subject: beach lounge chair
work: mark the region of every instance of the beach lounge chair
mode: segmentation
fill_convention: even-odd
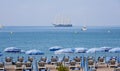
[[[18,57],[18,61],[21,62],[25,61],[24,60],[24,57]]]
[[[88,67],[90,68],[95,67],[95,63],[93,59],[89,60],[88,61]]]
[[[110,59],[109,64],[108,63],[109,68],[112,67],[114,67],[118,65],[116,60],[117,59],[114,58]]]
[[[77,66],[76,67],[76,62],[75,61],[71,61],[69,65],[70,70],[72,68],[76,68]]]
[[[51,60],[51,64],[56,64],[58,60],[58,57],[53,57],[52,55]]]
[[[65,64],[69,64],[69,55],[68,57],[64,57],[63,60]]]
[[[0,62],[0,71],[3,70],[5,70],[4,65],[4,63],[2,62]]]
[[[33,57],[28,57],[28,61],[33,62]]]
[[[41,57],[40,61],[46,62],[47,58],[48,57]]]
[[[12,64],[12,57],[6,57],[5,60],[5,64],[10,65],[8,64]]]
[[[38,70],[41,71],[43,69],[47,70],[45,69],[47,69],[45,65],[45,62],[42,61],[37,63],[39,64],[36,66],[38,66]]]
[[[23,63],[21,62],[16,62],[15,69],[17,71],[18,70],[23,71],[24,69]]]
[[[25,63],[25,70],[27,70],[32,71],[33,69],[32,62],[29,61]]]
[[[104,67],[102,66],[107,67],[107,64],[105,62],[105,57],[98,57],[97,66],[100,67],[98,66],[102,67],[100,66]]]
[[[77,64],[81,64],[81,59],[82,61],[81,57],[77,57],[77,55],[74,59]]]

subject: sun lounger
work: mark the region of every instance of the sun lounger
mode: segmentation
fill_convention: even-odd
[[[107,64],[105,62],[105,58],[103,57],[98,57],[97,66],[100,67],[98,66],[102,67],[105,66],[103,67],[107,67]]]
[[[88,60],[88,66],[89,68],[94,67],[95,67],[95,63],[94,60],[90,59],[92,60]]]
[[[32,71],[33,69],[32,62],[28,61],[30,62],[26,62],[25,65],[25,70],[27,70]]]
[[[63,60],[65,64],[69,64],[69,55],[68,57],[64,57]]]
[[[46,62],[47,58],[48,57],[41,57],[40,61]]]
[[[77,64],[81,64],[81,60],[83,60],[81,58],[76,56],[74,59],[75,60]]]
[[[110,67],[108,68],[113,67],[114,67],[118,65],[116,59],[114,58],[112,60],[111,58],[108,65]]]
[[[28,61],[33,62],[33,57],[28,57]]]
[[[25,61],[24,60],[24,57],[18,57],[18,61],[21,62]]]
[[[6,57],[5,60],[5,64],[9,65],[12,64],[12,57]]]
[[[6,69],[4,67],[4,63],[2,62],[0,62],[0,71]]]
[[[19,70],[23,71],[24,69],[23,63],[21,62],[16,62],[15,69],[15,70]]]
[[[71,61],[69,67],[70,68],[76,68],[76,62],[75,61]]]
[[[39,64],[36,66],[38,66],[38,70],[45,69],[46,69],[45,62],[42,61],[37,63]]]
[[[53,57],[52,55],[51,60],[51,64],[56,64],[58,60],[58,58],[57,57]]]

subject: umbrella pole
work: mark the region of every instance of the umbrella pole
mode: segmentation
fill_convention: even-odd
[[[64,62],[63,60],[64,64],[63,66],[65,66],[65,60]],[[65,58],[65,53],[64,56]],[[63,59],[64,61],[64,58]]]
[[[119,52],[118,54],[118,58],[117,56],[118,62],[119,64]]]
[[[96,66],[96,50],[95,52],[95,68]]]

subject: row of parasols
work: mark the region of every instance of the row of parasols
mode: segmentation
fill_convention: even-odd
[[[120,53],[120,48],[118,47],[116,48],[108,47],[94,48],[86,49],[88,48],[81,48],[83,47],[79,48],[65,48],[58,46],[53,46],[55,47],[51,47],[50,46],[49,51],[53,51],[55,55],[56,54],[60,54],[71,53],[91,53],[104,52],[118,53]],[[19,49],[21,48],[11,47],[7,47],[9,48],[5,48],[4,51],[4,52],[11,53],[24,53],[30,55],[44,55],[44,52],[40,50],[35,49],[26,51]],[[1,53],[0,53],[1,56],[3,54]]]

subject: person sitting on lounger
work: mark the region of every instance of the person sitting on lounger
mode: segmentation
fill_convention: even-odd
[[[25,63],[25,70],[29,70],[32,71],[32,63],[28,61],[28,62]]]
[[[109,67],[113,67],[117,66],[117,62],[115,58],[111,58],[109,62]]]
[[[78,63],[80,64],[81,62],[81,58],[76,56],[77,57],[73,59],[77,62],[75,63]]]
[[[24,60],[24,57],[18,57],[18,61],[21,62],[25,61]]]
[[[53,57],[52,55],[51,60],[51,64],[56,64],[57,60],[58,62],[58,57]]]
[[[48,57],[41,57],[40,61],[46,62],[47,58]]]
[[[28,57],[28,61],[33,62],[33,58],[32,57]]]

